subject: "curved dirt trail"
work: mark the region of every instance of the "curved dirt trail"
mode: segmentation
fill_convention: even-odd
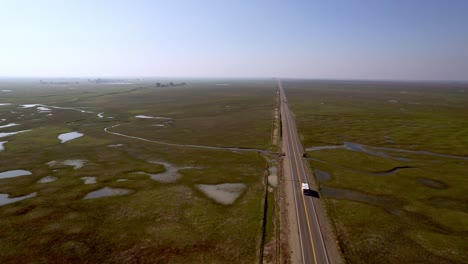
[[[104,128],[104,131],[107,133],[123,137],[139,140],[152,143],[169,146],[182,147],[188,147],[206,149],[222,150],[235,151],[243,151],[256,152],[268,155],[274,155],[276,154],[266,150],[250,148],[246,148],[224,147],[206,146],[202,145],[184,144],[171,143],[160,141],[147,139],[139,137],[124,134],[110,131],[109,129],[120,126],[120,124],[119,124]]]

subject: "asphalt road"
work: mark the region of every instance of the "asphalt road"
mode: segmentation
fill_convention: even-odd
[[[295,123],[288,106],[287,99],[281,81],[277,81],[280,93],[281,111],[281,119],[283,126],[282,137],[286,144],[286,149],[282,150],[286,153],[285,159],[290,162],[291,175],[293,183],[293,193],[296,212],[296,216],[299,235],[300,252],[302,263],[329,263],[327,252],[315,208],[314,199],[319,199],[313,195],[304,195],[302,189],[302,183],[309,183],[308,175],[312,175],[309,168],[304,161],[302,156],[303,150],[300,142]]]

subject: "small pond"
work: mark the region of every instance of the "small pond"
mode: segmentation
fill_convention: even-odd
[[[59,134],[58,139],[61,140],[61,143],[65,143],[66,142],[83,136],[84,134],[77,132],[71,132],[67,133]]]
[[[0,126],[0,130],[2,128],[6,128],[16,126],[20,124],[14,123],[10,123],[5,125]]]
[[[93,199],[105,197],[116,196],[126,195],[131,193],[134,191],[129,189],[115,188],[109,187],[105,187],[103,188],[89,193],[83,198],[84,200],[89,199]]]
[[[29,171],[25,170],[9,170],[11,171],[0,172],[0,179],[10,178],[29,175],[33,174]]]
[[[27,195],[11,198],[9,198],[9,194],[0,194],[0,206],[1,206],[13,203],[30,198],[32,198],[36,196],[37,194],[37,192],[32,193]]]
[[[197,188],[205,194],[205,195],[219,203],[227,205],[233,203],[242,193],[246,188],[245,184],[239,183],[223,183],[225,184],[210,185],[202,184],[196,185]]]
[[[42,178],[37,182],[40,183],[46,183],[53,182],[57,180],[57,178],[52,176],[47,176],[43,178]]]
[[[168,120],[171,118],[163,117],[158,117],[150,116],[142,115],[138,115],[134,117],[137,117],[135,118],[146,119],[163,119]]]
[[[5,149],[4,144],[8,142],[9,141],[1,141],[0,144],[0,151],[3,151]]]
[[[88,176],[86,177],[81,177],[80,180],[81,178],[84,182],[84,184],[94,184],[98,181],[96,181],[97,177]]]

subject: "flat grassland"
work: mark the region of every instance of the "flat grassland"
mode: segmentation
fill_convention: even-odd
[[[32,175],[0,179],[0,194],[10,197],[33,197],[0,206],[0,263],[251,263],[257,261],[261,238],[267,162],[260,153],[253,151],[216,149],[185,145],[267,149],[271,147],[271,131],[275,101],[274,81],[205,81],[199,80],[180,87],[155,87],[154,83],[112,84],[41,85],[36,82],[15,81],[0,83],[0,126],[15,122],[19,125],[0,128],[0,133],[29,130],[18,134],[2,137],[4,150],[0,151],[0,172],[15,170],[28,170]],[[236,187],[208,196],[199,185],[214,185],[232,182]],[[83,199],[91,193],[105,187],[114,188],[112,194],[125,194],[92,199]],[[56,137],[66,132],[80,132],[83,136],[63,143]],[[86,184],[84,179],[94,179],[95,183]],[[33,107],[24,104],[42,104]]]
[[[343,255],[348,263],[464,263],[468,258],[468,94],[468,85],[435,83],[429,84],[407,83],[336,82],[304,81],[284,81],[284,85],[290,106],[295,116],[302,142],[307,151],[311,166],[320,184],[321,194],[325,199],[328,211],[334,224]]]

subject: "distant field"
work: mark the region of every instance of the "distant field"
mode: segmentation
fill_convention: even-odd
[[[0,202],[9,202],[0,206],[0,263],[165,263],[251,263],[257,261],[262,231],[263,208],[267,162],[258,152],[234,151],[170,145],[164,143],[220,147],[233,147],[266,149],[271,148],[271,133],[275,100],[275,83],[259,81],[198,81],[185,86],[156,88],[153,83],[140,83],[121,85],[78,84],[62,86],[20,82],[0,83],[0,127],[14,122],[19,125],[0,128],[0,133],[30,130],[0,138],[0,142],[7,141],[0,152],[0,173],[12,170],[28,170],[32,175],[0,179]],[[84,136],[63,143],[57,138],[60,133],[79,132]],[[114,196],[91,199],[82,199],[110,191]],[[212,185],[226,183],[234,185],[220,185],[221,191],[208,193]],[[109,131],[134,138],[105,133],[105,128]],[[14,197],[25,200],[11,202]],[[26,104],[42,104],[34,106],[20,106]],[[91,183],[83,184],[87,178]]]
[[[284,85],[291,109],[294,113],[303,145],[307,148],[311,166],[320,182],[321,191],[336,229],[337,236],[345,259],[350,263],[464,263],[468,257],[468,150],[468,85],[376,83],[284,81]]]

